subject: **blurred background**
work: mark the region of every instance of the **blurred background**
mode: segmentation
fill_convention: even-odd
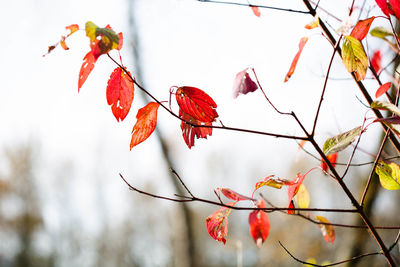
[[[101,57],[79,93],[77,89],[78,75],[83,57],[89,50],[89,41],[82,30],[67,38],[68,52],[58,48],[43,58],[48,46],[56,43],[65,32],[65,26],[77,23],[82,29],[86,21],[92,21],[102,28],[110,24],[116,32],[124,32],[123,62],[142,84],[160,100],[168,100],[170,86],[195,86],[207,92],[218,103],[218,112],[224,125],[283,134],[302,135],[302,131],[291,118],[278,115],[266,102],[260,91],[233,99],[232,85],[237,72],[253,66],[267,95],[280,110],[289,112],[293,110],[309,130],[312,125],[332,48],[320,31],[304,29],[304,25],[314,20],[310,15],[265,9],[261,9],[261,17],[256,17],[249,7],[209,3],[192,0],[158,0],[76,1],[25,0],[2,2],[0,21],[3,26],[0,73],[1,78],[0,134],[0,266],[289,266],[298,264],[278,245],[278,239],[295,255],[303,260],[314,258],[318,263],[338,261],[361,253],[379,251],[374,239],[364,230],[335,227],[336,239],[333,244],[325,242],[318,227],[298,217],[277,213],[270,213],[271,228],[269,237],[260,249],[253,243],[248,230],[248,211],[233,211],[229,218],[229,228],[226,246],[208,236],[204,219],[219,208],[201,203],[178,204],[156,199],[131,192],[119,177],[120,172],[133,186],[152,193],[170,197],[183,191],[168,169],[173,168],[196,196],[216,200],[213,190],[217,187],[227,187],[245,195],[251,195],[255,183],[272,174],[290,180],[321,163],[300,150],[294,141],[227,131],[215,130],[207,140],[196,140],[195,146],[189,150],[183,140],[179,121],[160,109],[156,135],[129,151],[129,142],[137,111],[149,101],[138,89],[131,110],[124,122],[116,121],[106,101],[105,91],[108,78],[115,66],[106,56]],[[362,105],[363,99],[340,59],[336,56],[317,127],[317,138],[321,146],[326,138],[361,125],[367,108]],[[333,180],[317,169],[308,175],[304,182],[311,195],[311,207],[328,208],[351,208],[351,203]],[[400,199],[398,192],[383,191],[375,182],[368,199],[368,210],[375,225],[399,225],[400,217],[397,204]],[[380,126],[371,126],[362,138],[353,162],[358,163],[370,162],[378,149],[382,134]],[[338,29],[347,17],[350,1],[320,1],[320,6],[329,11],[334,17],[320,10],[322,19],[327,21],[333,30]],[[345,178],[356,199],[360,198],[371,166],[353,167]],[[356,1],[352,21],[381,13],[373,1]],[[302,36],[309,38],[294,74],[287,84],[283,82]],[[394,55],[382,42],[367,37],[368,55],[381,48],[383,67],[392,60]],[[263,195],[277,206],[287,206],[286,189],[262,188]],[[331,222],[347,224],[362,224],[354,214],[312,213],[327,217]],[[305,11],[302,1],[271,1],[251,1],[251,3]],[[382,266],[386,263],[382,256],[364,258],[354,265]],[[388,245],[394,241],[397,231],[379,231]],[[378,85],[375,80],[368,79],[364,82],[373,96]],[[338,162],[346,163],[351,152],[350,147],[339,154]],[[380,76],[384,82],[391,81],[392,67]],[[376,19],[373,26],[386,25],[384,19]],[[304,148],[315,154],[307,143]],[[340,174],[345,168],[337,166]],[[389,149],[385,155],[394,154]]]

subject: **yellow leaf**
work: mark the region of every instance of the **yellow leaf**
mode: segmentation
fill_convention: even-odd
[[[388,190],[396,190],[400,189],[400,166],[394,163],[387,164],[382,161],[379,161],[375,171],[379,175],[381,186]]]
[[[95,41],[97,36],[96,37],[96,32],[97,28],[100,28],[97,25],[90,21],[87,21],[85,25],[86,36],[89,37],[90,41],[93,42]]]
[[[368,58],[364,50],[362,43],[357,39],[351,36],[345,36],[342,49],[342,56],[343,62],[346,68],[350,73],[355,73],[357,81],[363,80],[365,77],[369,62]]]
[[[296,195],[296,198],[299,208],[308,208],[309,206],[310,201],[310,197],[308,192],[304,184],[301,184]]]

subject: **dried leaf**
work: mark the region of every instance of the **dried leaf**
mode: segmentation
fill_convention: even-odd
[[[333,154],[327,155],[327,157],[329,161],[333,166],[334,167],[335,167],[337,159],[337,155],[339,154],[335,153]],[[321,168],[325,171],[327,171],[328,167],[328,166],[324,160],[321,160]]]
[[[360,135],[362,131],[362,127],[360,126],[353,129],[338,135],[334,137],[328,138],[325,142],[323,146],[323,152],[327,155],[333,154],[342,151],[354,141],[356,137]]]
[[[391,83],[389,82],[386,83],[380,86],[376,92],[375,97],[377,98],[381,96],[387,92],[390,88],[391,87]]]
[[[400,188],[400,166],[394,163],[387,164],[380,160],[375,170],[378,175],[379,175],[381,186],[388,190],[399,190]]]
[[[395,115],[400,116],[400,109],[396,106],[393,104],[385,102],[379,101],[375,101],[371,103],[371,108],[385,110],[389,111],[395,114]]]
[[[90,45],[93,55],[96,59],[102,55],[107,53],[113,49],[117,49],[119,46],[119,36],[113,31],[109,25],[102,29],[92,22],[90,21],[85,24],[85,28],[86,34],[90,40]]]
[[[85,56],[83,60],[84,61],[82,65],[79,74],[78,87],[78,91],[79,93],[80,89],[93,69],[97,60],[93,55],[92,50],[85,55]]]
[[[364,50],[362,43],[357,39],[351,36],[345,36],[342,49],[342,56],[343,62],[346,68],[350,73],[355,73],[357,81],[363,80],[365,78],[367,69],[369,63],[368,58]]]
[[[293,74],[295,70],[297,64],[300,56],[305,45],[308,40],[308,38],[306,37],[302,37],[300,40],[299,45],[299,49],[294,58],[292,61],[290,68],[287,74],[286,75],[284,82],[287,82]]]
[[[152,134],[156,127],[157,121],[157,113],[159,106],[159,104],[155,102],[150,102],[144,107],[138,110],[136,117],[137,121],[133,128],[132,133],[132,137],[130,145],[130,149],[144,141]]]
[[[70,33],[66,36],[68,37],[74,33],[79,30],[79,26],[77,24],[74,24],[64,27],[68,30],[70,30]]]
[[[188,115],[201,122],[213,122],[219,116],[216,110],[217,105],[211,97],[203,91],[197,88],[193,87],[184,86],[178,88],[176,92],[176,99],[182,113]]]
[[[310,197],[309,193],[304,184],[300,184],[298,191],[296,195],[296,200],[299,207],[300,208],[308,208],[309,206],[310,201]]]
[[[260,248],[263,243],[267,238],[269,234],[270,226],[269,218],[268,217],[267,213],[261,210],[255,210],[255,211],[250,212],[248,221],[249,221],[250,234],[252,237],[257,246]],[[265,204],[263,200],[261,198],[257,204],[258,209],[259,208],[265,208]]]
[[[106,92],[107,100],[108,104],[111,105],[112,111],[118,122],[119,120],[123,121],[129,112],[134,98],[134,83],[130,79],[128,75],[118,67],[112,72],[112,73],[108,81]]]
[[[365,38],[368,33],[369,30],[371,25],[375,18],[374,16],[372,17],[364,20],[360,20],[355,26],[352,31],[350,35],[355,38],[361,41],[362,40]]]
[[[322,216],[316,216],[316,218],[319,222],[324,223],[328,223],[326,224],[318,224],[319,228],[320,227],[322,234],[324,238],[327,242],[333,243],[335,239],[335,232],[333,226],[331,225],[330,224],[329,220]]]
[[[281,189],[283,185],[292,185],[293,183],[294,182],[290,181],[278,178],[278,179],[273,178],[273,176],[269,176],[265,178],[263,179],[265,180],[256,183],[254,191],[258,189],[263,186],[269,186],[277,189]]]
[[[231,208],[223,207],[222,207],[211,215],[206,218],[206,224],[207,230],[210,236],[214,239],[220,242],[226,243],[226,241],[225,237],[227,236],[228,230],[228,217],[231,211]],[[225,204],[233,207],[236,203],[237,202],[232,202]]]
[[[250,92],[253,92],[258,89],[258,87],[256,83],[251,79],[248,72],[249,68],[247,68],[242,71],[236,74],[233,87],[234,98],[237,98],[239,94],[246,94]]]

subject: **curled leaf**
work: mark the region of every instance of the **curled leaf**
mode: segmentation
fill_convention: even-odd
[[[112,111],[118,122],[119,120],[123,121],[129,112],[134,98],[134,83],[130,79],[128,75],[118,67],[112,72],[112,73],[108,81],[106,92],[107,100],[108,104],[111,105]]]
[[[255,210],[255,211],[250,212],[248,222],[249,220],[249,226],[250,234],[252,237],[257,246],[260,248],[263,243],[267,238],[269,234],[270,226],[269,218],[268,217],[267,213],[261,210]],[[260,199],[257,204],[258,209],[259,208],[265,208],[265,202],[261,199]]]
[[[362,40],[365,38],[368,33],[369,30],[371,25],[375,18],[373,15],[372,17],[367,19],[358,21],[358,22],[353,29],[350,35],[351,36],[361,41]]]
[[[376,92],[375,97],[377,98],[381,96],[387,92],[390,88],[391,87],[391,83],[389,82],[386,83],[380,86]]]
[[[206,224],[207,230],[210,236],[214,239],[220,242],[226,243],[226,241],[225,237],[227,236],[228,230],[228,217],[231,211],[231,208],[223,207],[222,207],[211,215],[206,218]],[[231,202],[226,204],[229,206],[233,206],[237,203],[235,202]]]
[[[316,216],[316,219],[320,222],[325,224],[318,224],[321,230],[321,232],[326,242],[333,243],[335,239],[335,232],[333,226],[331,225],[330,224],[329,220],[322,216]]]
[[[74,33],[79,30],[79,26],[77,24],[74,24],[64,27],[68,30],[70,30],[70,33],[66,36],[68,37]]]
[[[48,47],[48,49],[47,53],[43,55],[43,57],[50,53],[51,52],[60,44],[61,47],[65,50],[69,50],[69,49],[65,41],[67,38],[75,32],[79,30],[79,26],[77,24],[73,24],[71,25],[65,27],[65,28],[70,31],[67,36],[61,36],[61,37],[60,41],[55,44]]]
[[[393,113],[398,116],[400,116],[400,109],[395,105],[390,103],[379,101],[375,101],[371,103],[371,108],[385,110],[389,111]]]
[[[300,40],[299,45],[299,49],[294,58],[292,61],[290,68],[287,74],[286,74],[284,82],[287,82],[293,74],[295,70],[297,64],[303,49],[305,45],[308,40],[308,37],[302,37]]]
[[[385,162],[381,161],[380,160],[375,170],[379,177],[381,185],[386,189],[389,190],[399,190],[400,188],[400,166],[395,163],[386,164]]]
[[[157,113],[159,106],[159,104],[155,102],[150,102],[144,107],[138,110],[136,117],[137,121],[134,126],[132,132],[132,136],[130,145],[130,149],[144,141],[152,134],[156,127],[157,121]]]
[[[236,98],[241,94],[246,94],[250,92],[253,92],[258,89],[258,87],[256,83],[251,79],[248,72],[249,68],[247,68],[242,71],[236,74],[233,87],[234,98]]]
[[[93,69],[97,60],[94,56],[92,52],[93,51],[89,51],[85,56],[83,60],[84,61],[82,65],[79,74],[78,87],[78,91],[79,93],[80,89]]]
[[[327,155],[333,154],[342,151],[354,141],[356,137],[360,135],[362,131],[362,127],[360,126],[343,133],[342,133],[338,135],[327,139],[324,144],[323,147],[323,152]]]
[[[250,200],[252,201],[255,200],[255,199],[242,195],[230,189],[226,188],[217,188],[217,191],[219,191],[226,197],[230,199],[235,201]]]
[[[345,36],[342,49],[342,56],[343,62],[346,68],[350,73],[354,73],[356,77],[357,81],[363,80],[365,77],[369,62],[363,46],[359,40],[352,36]]]
[[[269,176],[265,178],[263,179],[265,180],[256,183],[254,191],[258,189],[263,186],[269,186],[277,189],[281,189],[283,185],[292,185],[293,183],[294,182],[283,179],[278,178],[276,179],[272,177],[274,176]]]

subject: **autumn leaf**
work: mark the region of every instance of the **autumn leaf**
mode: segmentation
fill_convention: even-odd
[[[295,214],[295,210],[291,210],[289,209],[294,209],[295,208],[293,202],[294,201],[290,201],[288,208],[287,213],[288,214],[292,215]]]
[[[375,18],[373,15],[372,17],[367,19],[358,21],[358,22],[355,26],[350,34],[350,36],[351,36],[361,41],[362,40],[365,38],[368,33],[369,30],[371,25]]]
[[[386,40],[386,37],[389,36],[393,36],[393,34],[391,30],[378,26],[380,27],[376,27],[371,30],[370,33],[371,36]]]
[[[249,214],[249,218],[248,220],[249,222],[250,234],[252,237],[258,248],[259,247],[260,248],[263,243],[267,238],[269,234],[270,226],[270,224],[268,216],[266,212],[261,210],[254,210]],[[257,203],[257,208],[266,208],[264,200],[260,199]]]
[[[253,92],[258,89],[258,87],[256,83],[251,79],[248,72],[249,68],[247,68],[242,71],[236,74],[233,87],[234,98],[236,98],[241,94],[246,94],[250,92]]]
[[[345,36],[342,49],[342,56],[343,62],[346,68],[350,73],[354,73],[356,77],[357,81],[363,80],[365,77],[369,62],[363,47],[362,43],[357,39],[351,36]]]
[[[389,7],[387,1],[388,0],[375,0],[375,1],[377,4],[381,9],[384,14],[389,17],[390,14],[393,14],[393,12]]]
[[[92,50],[85,55],[85,56],[83,60],[84,61],[82,65],[79,74],[78,87],[78,91],[79,93],[80,89],[93,69],[97,60],[93,55]]]
[[[394,115],[396,116],[392,116],[387,118],[378,118],[373,121],[374,122],[383,122],[387,124],[388,125],[394,124],[396,125],[400,124],[400,116]]]
[[[293,198],[298,192],[298,191],[306,176],[307,175],[300,175],[300,173],[299,172],[294,180],[293,178],[292,184],[288,186],[288,191],[289,207],[291,206],[293,207],[292,203],[291,203]],[[290,213],[293,211],[289,211],[288,209],[288,213]]]
[[[400,166],[395,163],[386,164],[385,162],[381,161],[379,161],[375,171],[378,175],[382,186],[383,187],[388,190],[399,190],[400,188]]]
[[[87,37],[89,37],[90,41],[90,46],[93,53],[94,58],[96,59],[102,55],[107,53],[113,49],[117,49],[119,46],[119,35],[114,32],[108,24],[105,28],[101,28],[92,22],[90,21],[85,24],[85,29]]]
[[[360,135],[362,131],[362,127],[360,126],[348,131],[327,139],[324,144],[323,147],[323,152],[327,155],[333,154],[342,151],[354,141],[356,137]]]
[[[300,40],[299,45],[299,49],[294,58],[292,62],[289,70],[287,74],[286,75],[284,82],[287,82],[293,74],[295,70],[297,64],[300,56],[305,45],[308,40],[308,38],[306,37],[302,37]]]
[[[305,25],[305,28],[310,30],[311,29],[317,28],[319,25],[319,19],[318,17],[316,18],[311,22]]]
[[[112,72],[112,73],[108,81],[106,92],[107,99],[108,105],[112,105],[111,106],[112,111],[118,122],[119,120],[123,121],[129,112],[132,102],[134,98],[134,83],[130,79],[128,75],[118,67]]]
[[[77,24],[74,24],[70,25],[65,27],[65,28],[70,31],[67,36],[61,36],[61,37],[60,41],[55,44],[48,47],[48,49],[47,53],[43,55],[43,57],[50,53],[51,52],[60,44],[61,47],[65,50],[69,50],[69,48],[66,43],[65,40],[71,35],[75,32],[79,30],[79,26]]]
[[[132,132],[132,136],[130,145],[130,149],[144,141],[152,134],[156,127],[157,121],[157,113],[159,106],[159,104],[155,102],[150,102],[144,107],[138,110],[136,117],[137,121],[134,126]]]
[[[216,110],[217,105],[211,97],[203,91],[197,88],[193,87],[184,86],[178,88],[176,92],[176,99],[179,106],[183,114],[186,114],[190,116],[195,120],[202,122],[213,122],[219,116]]]
[[[371,59],[371,65],[372,67],[378,75],[379,75],[382,69],[382,55],[380,51],[381,50],[376,50],[378,51],[375,51]]]
[[[393,11],[393,12],[389,14],[394,14],[399,21],[400,19],[400,1],[398,0],[389,0],[390,8],[389,10]],[[389,6],[388,7],[389,9]]]
[[[263,179],[265,180],[256,183],[255,186],[255,190],[256,190],[263,186],[269,186],[277,189],[281,189],[283,185],[292,185],[293,183],[294,182],[278,178],[276,179],[272,177],[274,176],[269,176],[265,178]]]
[[[181,123],[181,127],[182,133],[184,140],[190,150],[194,144],[195,136],[197,139],[202,138],[207,139],[207,136],[211,136],[212,134],[212,128],[195,126],[196,127],[186,123],[186,122],[182,121]],[[182,119],[191,123],[198,125],[210,126],[213,124],[210,122],[202,122],[195,119],[191,116],[187,114],[182,112],[182,110],[181,109],[179,114]]]
[[[232,200],[236,201],[249,200],[254,201],[255,199],[242,195],[230,189],[226,188],[217,188],[216,190],[220,192],[226,197]]]
[[[325,224],[318,224],[321,230],[321,232],[324,238],[327,242],[333,243],[335,239],[335,232],[333,226],[331,225],[330,224],[329,220],[322,216],[316,216],[316,219],[320,222]]]
[[[223,207],[222,207],[211,215],[206,218],[206,224],[207,230],[210,236],[214,239],[220,242],[226,243],[226,241],[225,237],[227,236],[228,230],[228,217],[231,211],[231,208]],[[235,202],[230,202],[225,205],[232,206],[232,207],[237,203]]]
[[[390,88],[391,87],[391,83],[389,82],[386,83],[380,86],[376,92],[375,97],[377,98],[381,96],[387,92]]]
[[[74,33],[79,30],[79,25],[77,24],[74,24],[64,27],[71,32],[66,36],[68,37]]]
[[[398,116],[400,116],[400,109],[395,105],[390,103],[379,101],[373,101],[371,104],[371,108],[385,110],[389,111],[393,113]]]
[[[261,15],[261,13],[259,7],[255,6],[251,6],[251,8],[255,16],[260,17]]]
[[[335,167],[337,158],[337,155],[339,154],[335,153],[333,154],[327,155],[327,157],[329,161],[332,165],[334,167]],[[328,169],[328,166],[326,162],[323,160],[321,160],[321,167],[325,173]]]
[[[118,47],[115,49],[120,50],[121,50],[123,45],[123,35],[121,31],[119,34],[118,32],[119,42]]]
[[[310,201],[310,197],[309,193],[304,184],[300,184],[298,191],[296,195],[296,200],[299,207],[300,208],[308,208],[309,206]]]

